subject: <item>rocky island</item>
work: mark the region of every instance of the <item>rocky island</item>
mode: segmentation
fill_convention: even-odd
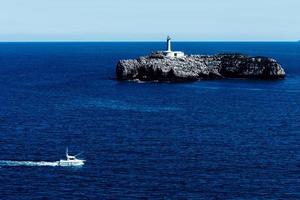
[[[281,79],[285,77],[285,72],[281,65],[274,59],[265,57],[250,57],[239,54],[229,54],[207,55],[194,55],[186,56],[183,52],[177,51],[171,51],[171,40],[168,36],[167,47],[167,51],[161,51],[153,53],[151,55],[129,60],[122,60],[118,62],[116,69],[116,75],[118,80],[132,80],[149,81],[176,82],[189,81],[204,80],[226,78],[236,78],[259,79],[270,80]]]

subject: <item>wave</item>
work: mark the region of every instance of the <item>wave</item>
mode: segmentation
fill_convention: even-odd
[[[86,100],[78,99],[74,101],[70,104],[73,105],[77,106],[79,105],[86,108],[100,108],[105,109],[120,110],[127,111],[148,112],[159,112],[166,111],[168,112],[175,111],[173,112],[180,111],[183,109],[173,106],[157,106],[141,104],[130,103],[128,102],[116,100],[98,99],[88,99]]]
[[[27,166],[31,167],[36,166],[49,166],[47,167],[51,166],[52,167],[59,166],[59,162],[58,161],[54,162],[38,161],[0,161],[0,166]]]

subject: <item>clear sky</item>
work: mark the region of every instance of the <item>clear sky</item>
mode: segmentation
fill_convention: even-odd
[[[164,40],[169,33],[175,40],[186,41],[190,40],[205,41],[273,41],[300,40],[300,0],[147,0],[33,0],[0,0],[0,41],[128,41]]]

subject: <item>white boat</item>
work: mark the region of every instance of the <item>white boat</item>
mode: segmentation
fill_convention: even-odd
[[[66,150],[66,160],[62,160],[58,161],[58,166],[83,166],[85,161],[86,160],[79,159],[75,157],[79,155],[80,154],[78,154],[74,156],[69,155],[68,152],[68,147]]]

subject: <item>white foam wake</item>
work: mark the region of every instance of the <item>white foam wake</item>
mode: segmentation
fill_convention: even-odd
[[[59,162],[58,161],[54,162],[37,161],[0,161],[0,166],[50,166],[54,167],[55,166],[59,166]]]

